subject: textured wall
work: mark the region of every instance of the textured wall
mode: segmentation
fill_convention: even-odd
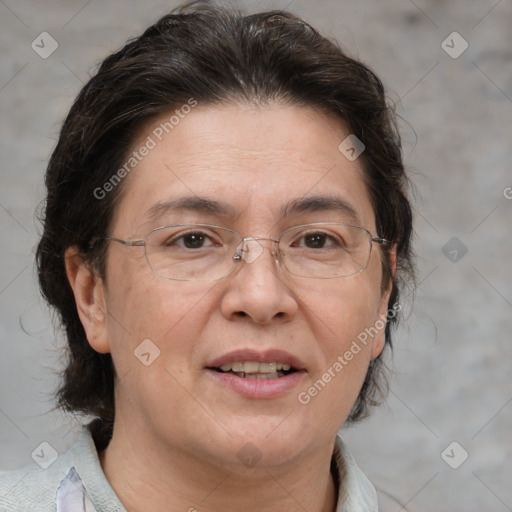
[[[430,0],[290,1],[244,3],[251,10],[286,7],[304,17],[372,67],[384,80],[403,120],[404,154],[415,186],[416,244],[420,283],[412,310],[397,337],[392,367],[391,390],[387,404],[376,410],[372,418],[343,432],[358,462],[381,492],[383,511],[512,511],[512,363],[512,128],[512,2],[491,0],[452,1]],[[59,126],[77,92],[100,60],[176,4],[167,2],[31,1],[1,0],[0,7],[2,58],[0,62],[1,151],[0,224],[1,241],[0,294],[0,468],[12,468],[31,463],[31,451],[45,440],[61,452],[76,439],[77,421],[52,410],[52,396],[62,353],[62,336],[54,334],[51,317],[39,298],[34,276],[33,255],[39,227],[34,219],[34,211],[42,199],[44,166],[57,138]],[[45,35],[44,49],[37,36],[46,30],[59,46],[50,56],[52,41]]]

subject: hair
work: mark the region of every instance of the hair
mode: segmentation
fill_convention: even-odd
[[[367,66],[349,56],[334,42],[324,37],[302,19],[286,11],[276,10],[249,15],[205,2],[190,2],[172,11],[103,61],[98,71],[81,90],[64,121],[57,144],[50,158],[46,174],[47,195],[43,219],[44,229],[36,254],[39,281],[44,297],[57,311],[67,336],[69,354],[61,385],[57,393],[58,405],[65,410],[85,413],[97,417],[108,442],[115,415],[114,390],[115,372],[110,354],[101,354],[91,348],[78,315],[73,293],[67,278],[64,259],[66,249],[76,247],[84,261],[101,276],[105,277],[106,241],[115,207],[123,186],[123,182],[99,199],[97,193],[123,165],[136,135],[143,126],[193,99],[202,105],[234,103],[261,106],[273,103],[312,107],[332,116],[366,145],[361,157],[369,196],[374,210],[378,235],[390,241],[397,248],[397,268],[395,276],[390,275],[389,247],[382,248],[383,290],[392,281],[389,309],[398,303],[400,286],[411,281],[414,273],[411,248],[412,214],[407,194],[408,181],[402,161],[400,137],[393,108],[389,106],[382,82]],[[370,406],[381,402],[387,390],[382,354],[371,363],[348,421],[353,422],[368,415]],[[391,331],[399,318],[389,315],[385,330],[385,346],[391,346]]]

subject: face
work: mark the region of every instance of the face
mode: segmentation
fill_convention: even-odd
[[[258,450],[262,466],[295,460],[331,443],[355,403],[370,361],[381,352],[384,342],[384,321],[390,291],[381,292],[381,249],[374,244],[367,269],[357,275],[332,279],[312,279],[289,275],[272,256],[272,244],[262,243],[263,251],[253,262],[242,261],[230,275],[217,281],[179,281],[160,278],[147,265],[144,247],[128,247],[110,241],[106,261],[106,282],[96,279],[90,304],[80,312],[91,345],[100,352],[111,352],[116,370],[116,422],[155,450],[178,452],[226,466],[240,465],[244,450]],[[275,105],[259,109],[232,105],[219,107],[196,107],[160,140],[153,134],[167,116],[146,127],[132,146],[134,151],[143,146],[150,135],[157,143],[126,177],[109,234],[122,240],[138,240],[158,226],[183,223],[203,223],[228,227],[247,237],[277,238],[285,229],[306,223],[339,222],[365,227],[376,237],[375,217],[364,181],[361,159],[349,161],[337,148],[348,134],[339,123],[307,108]],[[281,362],[301,371],[275,379],[249,379],[211,369],[225,362]],[[172,208],[161,205],[187,197],[204,198],[226,206],[218,211],[195,207]],[[292,209],[289,205],[313,197],[337,198],[350,208],[339,209],[329,205]]]

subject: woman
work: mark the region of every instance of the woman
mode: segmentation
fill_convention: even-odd
[[[376,493],[337,434],[343,423],[361,420],[381,398],[383,349],[391,343],[391,328],[398,318],[399,283],[412,277],[410,242],[412,223],[398,134],[379,79],[300,19],[287,12],[275,11],[246,16],[234,11],[194,2],[168,15],[104,61],[97,74],[84,87],[69,112],[47,170],[47,200],[43,235],[36,253],[41,287],[49,303],[59,312],[71,350],[58,400],[63,409],[94,415],[75,446],[42,469],[37,466],[1,475],[0,510],[194,511],[243,510],[377,511]]]

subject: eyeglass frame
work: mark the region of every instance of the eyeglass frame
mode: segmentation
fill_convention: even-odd
[[[244,237],[239,233],[231,228],[210,224],[197,224],[193,223],[164,225],[151,230],[141,239],[132,241],[111,237],[105,237],[105,241],[112,241],[129,247],[144,246],[146,261],[151,271],[160,278],[171,280],[196,282],[207,281],[215,281],[223,279],[230,275],[235,270],[236,265],[232,266],[230,271],[221,277],[214,279],[190,279],[167,277],[156,272],[150,263],[147,253],[147,237],[153,232],[171,227],[191,227],[195,226],[200,227],[218,228],[232,233],[238,236],[241,240],[239,247],[243,248],[246,241],[252,241],[269,240],[277,244],[278,248],[277,254],[280,254],[279,245],[282,238],[285,233],[294,229],[320,225],[337,225],[359,229],[364,231],[369,235],[370,249],[367,262],[363,268],[356,272],[341,276],[325,277],[321,278],[301,276],[294,275],[284,264],[283,266],[289,274],[299,277],[314,279],[335,279],[357,275],[364,271],[367,267],[370,260],[373,243],[377,243],[382,246],[386,246],[390,241],[381,237],[376,237],[367,229],[361,226],[358,226],[336,222],[317,222],[289,227],[280,234],[280,238],[248,237]],[[235,253],[232,257],[233,262],[240,262],[243,258],[238,250]]]

